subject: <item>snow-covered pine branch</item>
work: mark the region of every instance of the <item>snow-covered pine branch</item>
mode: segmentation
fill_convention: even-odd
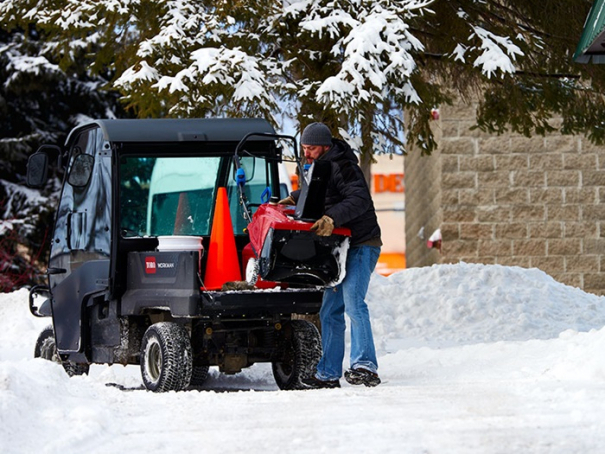
[[[464,96],[473,90],[485,108],[478,110],[478,124],[482,129],[504,131],[509,124],[515,132],[542,131],[544,121],[552,110],[566,116],[566,131],[586,130],[590,115],[580,116],[576,110],[588,104],[603,111],[597,90],[590,94],[556,81],[527,80],[542,71],[552,75],[584,71],[571,66],[570,51],[576,43],[570,34],[580,32],[590,1],[575,2],[530,0],[523,2],[461,0],[442,2],[431,0],[248,0],[233,2],[201,2],[194,0],[56,0],[48,3],[37,0],[5,0],[0,3],[0,23],[25,29],[33,22],[45,35],[46,49],[60,58],[62,70],[81,64],[82,54],[92,58],[91,73],[110,74],[131,109],[143,116],[261,115],[276,122],[284,114],[301,126],[315,118],[348,131],[352,138],[364,133],[363,151],[400,148],[403,109],[410,109],[412,141],[431,149],[430,109],[451,99],[450,89]],[[513,110],[493,107],[507,100],[512,90],[520,101]],[[540,99],[524,94],[528,90],[550,94]]]

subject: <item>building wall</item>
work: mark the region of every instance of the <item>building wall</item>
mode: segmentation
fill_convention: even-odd
[[[605,147],[592,145],[585,137],[556,135],[528,138],[515,134],[495,136],[469,129],[475,116],[474,106],[460,104],[453,107],[442,107],[434,128],[440,135],[438,152],[423,159],[415,149],[405,159],[407,267],[424,266],[436,263],[455,263],[460,261],[539,268],[561,282],[598,294],[605,294],[605,204]],[[441,253],[426,247],[427,236],[438,227],[442,230],[443,241]],[[421,240],[418,233],[423,227],[425,239]]]

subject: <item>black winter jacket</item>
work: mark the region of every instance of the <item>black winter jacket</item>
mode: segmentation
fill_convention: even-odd
[[[350,146],[344,141],[337,139],[332,139],[332,147],[318,159],[331,161],[331,175],[326,194],[325,209],[325,214],[333,219],[336,227],[345,227],[351,229],[351,246],[359,245],[373,239],[380,239],[381,233],[370,192],[361,169],[358,164],[358,160]]]

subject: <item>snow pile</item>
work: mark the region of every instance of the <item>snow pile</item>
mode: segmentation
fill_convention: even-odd
[[[42,360],[24,360],[16,362],[0,362],[0,424],[0,446],[3,453],[50,452],[65,452],[67,446],[72,443],[93,440],[102,434],[107,425],[111,423],[111,414],[104,408],[105,404],[96,400],[94,395],[84,383],[86,378],[82,377],[68,378],[60,365]],[[39,434],[43,435],[42,439],[37,438]]]
[[[368,299],[376,338],[384,340],[394,339],[407,340],[410,345],[430,345],[435,346],[458,345],[471,343],[555,338],[565,330],[585,331],[605,326],[605,297],[597,296],[557,282],[541,270],[493,265],[489,266],[463,263],[454,265],[437,265],[427,268],[414,268],[386,277],[375,275],[371,284]]]
[[[342,380],[342,389],[278,392],[268,364],[258,364],[234,376],[226,376],[213,369],[203,391],[156,394],[143,390],[138,366],[92,366],[90,376],[68,378],[59,365],[32,357],[36,336],[50,321],[29,315],[26,290],[0,296],[0,452],[7,454],[29,452],[61,453],[152,452],[242,452],[256,453],[287,452],[356,452],[371,439],[371,448],[361,452],[501,452],[504,445],[507,452],[598,452],[605,443],[605,354],[605,299],[559,283],[537,269],[459,264],[406,270],[386,278],[374,275],[368,297],[375,337],[379,348],[379,366],[383,384],[376,388],[353,387]]]
[[[28,359],[33,356],[34,348],[37,337],[42,330],[51,323],[51,318],[37,318],[30,314],[28,307],[28,290],[24,289],[8,294],[0,294],[0,361],[12,357],[17,358],[20,352],[14,352],[23,348],[27,348],[29,354]]]

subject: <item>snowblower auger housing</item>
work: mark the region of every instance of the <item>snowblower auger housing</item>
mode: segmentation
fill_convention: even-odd
[[[251,243],[258,251],[258,262],[249,266],[255,266],[260,277],[266,281],[273,281],[331,286],[342,280],[345,271],[344,266],[350,233],[349,229],[337,228],[330,237],[320,237],[310,230],[313,223],[295,219],[292,207],[267,204],[258,208],[248,229]]]
[[[52,316],[52,326],[41,333],[35,355],[61,362],[70,374],[86,373],[89,364],[140,364],[144,385],[152,391],[178,390],[203,384],[210,366],[217,366],[222,373],[236,373],[257,362],[271,362],[275,379],[281,389],[302,389],[301,378],[311,374],[322,352],[318,328],[298,315],[315,314],[320,310],[324,285],[341,276],[341,259],[347,231],[336,232],[333,238],[313,238],[308,220],[298,220],[287,210],[265,202],[287,196],[278,176],[282,155],[277,136],[269,123],[261,119],[178,119],[170,120],[97,120],[71,130],[64,147],[44,146],[29,159],[27,180],[31,187],[44,187],[49,177],[63,173],[63,183],[55,221],[47,275],[48,285],[31,289],[30,308],[35,316]],[[254,222],[271,212],[279,213],[281,221],[268,226],[259,246],[252,243]],[[241,279],[250,258],[259,259],[260,278],[255,286]],[[226,276],[236,283],[236,291],[220,284]],[[59,155],[58,170],[51,169],[51,160]],[[36,304],[39,295],[45,303]]]

